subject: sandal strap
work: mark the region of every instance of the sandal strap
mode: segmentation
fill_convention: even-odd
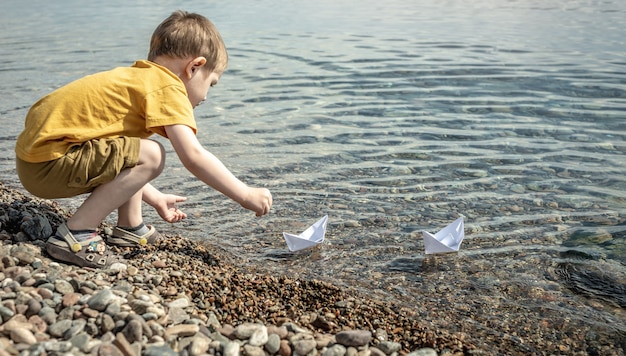
[[[139,245],[144,246],[148,243],[148,239],[157,231],[153,226],[149,225],[149,230],[146,234],[140,235],[135,234],[126,230],[120,228],[116,226],[113,230],[112,235],[115,238],[125,240]]]
[[[93,239],[82,241],[78,241],[71,232],[66,223],[62,223],[57,229],[57,233],[49,242],[59,246],[64,246],[66,243],[70,250],[76,253],[80,251],[82,247],[94,245],[93,244],[98,241]]]

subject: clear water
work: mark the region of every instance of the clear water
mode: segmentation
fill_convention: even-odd
[[[275,202],[270,216],[259,219],[195,180],[179,163],[171,149],[167,172],[154,183],[163,190],[186,195],[187,222],[174,226],[158,222],[150,211],[145,218],[166,232],[179,233],[223,247],[249,266],[361,288],[378,297],[418,308],[429,303],[445,310],[422,312],[424,318],[453,331],[493,332],[500,327],[458,317],[461,310],[482,300],[485,305],[506,301],[501,309],[489,309],[502,325],[515,324],[519,318],[569,320],[574,326],[625,338],[626,243],[626,31],[623,25],[626,3],[617,0],[479,1],[337,1],[295,2],[263,1],[209,2],[187,1],[184,9],[204,14],[216,23],[230,50],[229,68],[204,104],[196,109],[200,140],[246,183],[270,188]],[[175,2],[97,2],[25,0],[0,13],[0,122],[0,180],[17,185],[12,148],[29,106],[44,94],[80,76],[144,59],[152,29],[181,3]],[[457,255],[425,256],[420,231],[436,232],[460,216],[465,216],[465,238]],[[322,247],[299,254],[289,254],[281,232],[299,233],[327,213],[330,225]],[[565,276],[572,271],[598,272],[574,289]],[[457,315],[457,322],[443,325],[441,314]],[[62,202],[75,208],[80,198]]]

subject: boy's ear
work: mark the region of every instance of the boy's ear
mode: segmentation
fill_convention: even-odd
[[[207,61],[205,57],[201,56],[194,58],[190,61],[188,63],[185,69],[186,74],[189,80],[199,69],[200,69],[205,65]]]

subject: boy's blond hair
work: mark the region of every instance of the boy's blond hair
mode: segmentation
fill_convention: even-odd
[[[159,25],[155,30],[151,39],[148,60],[154,61],[156,57],[164,55],[176,58],[180,58],[204,56],[207,60],[205,67],[211,71],[222,73],[226,68],[228,60],[227,52],[223,41],[218,31],[211,21],[201,15],[180,10],[174,12]]]

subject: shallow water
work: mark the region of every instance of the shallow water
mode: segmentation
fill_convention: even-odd
[[[478,300],[500,306],[484,312],[506,326],[521,317],[571,320],[626,341],[624,290],[626,285],[626,140],[626,30],[622,27],[626,5],[619,1],[492,1],[465,2],[459,1],[428,2],[322,1],[313,4],[243,1],[230,4],[191,1],[186,9],[203,13],[216,23],[229,48],[229,69],[196,112],[201,142],[244,181],[271,189],[275,198],[272,214],[260,219],[198,182],[182,168],[169,146],[168,170],[154,183],[158,188],[190,197],[184,206],[190,219],[176,226],[160,223],[152,212],[146,214],[162,231],[177,232],[224,247],[250,266],[357,287],[380,298],[414,306],[430,302],[457,314]],[[180,5],[173,2],[85,4],[66,0],[63,5],[27,0],[0,15],[0,116],[4,130],[0,137],[0,180],[18,185],[13,166],[13,145],[29,106],[45,93],[83,75],[144,59],[149,37],[157,23]],[[421,230],[436,232],[461,215],[465,217],[465,238],[457,255],[425,256]],[[327,213],[330,225],[323,246],[296,255],[288,252],[281,232],[298,233]],[[469,319],[445,325],[439,320],[445,311],[432,311],[422,316],[451,330],[495,333],[499,326]],[[81,201],[73,198],[63,202],[73,208]]]

